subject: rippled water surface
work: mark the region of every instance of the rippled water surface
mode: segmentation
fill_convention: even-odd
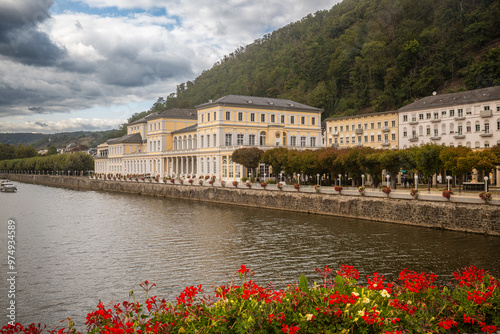
[[[363,277],[374,272],[379,272],[391,279],[404,268],[436,273],[443,284],[449,280],[453,271],[471,264],[488,270],[496,276],[500,276],[500,238],[335,217],[310,215],[134,195],[72,190],[17,183],[18,193],[0,193],[1,245],[1,277],[7,277],[7,220],[14,219],[17,224],[17,320],[23,323],[40,322],[54,326],[69,316],[83,329],[86,314],[95,308],[100,299],[104,302],[126,300],[130,290],[140,290],[137,284],[146,279],[157,284],[156,295],[173,301],[186,285],[203,284],[207,291],[210,285],[228,283],[242,263],[256,271],[255,280],[262,285],[271,282],[279,284],[294,283],[302,273],[314,280],[320,281],[313,268],[327,266],[335,268],[344,263],[354,265]],[[8,300],[6,278],[0,284],[0,310],[6,310]],[[0,311],[2,326],[7,322],[4,311]]]

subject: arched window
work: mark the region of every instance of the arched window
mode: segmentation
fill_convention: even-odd
[[[203,156],[200,160],[201,173],[203,174],[204,172],[204,160]]]
[[[185,134],[183,138],[183,143],[182,148],[183,150],[187,149],[187,137]]]
[[[466,132],[469,133],[472,131],[471,126],[471,122],[467,121],[469,122],[466,122]]]
[[[471,143],[470,142],[466,142],[466,147],[470,148],[471,147]]]
[[[477,141],[475,143],[475,148],[480,148],[480,143],[481,142]]]
[[[189,135],[188,140],[188,149],[192,149],[192,137],[193,136]]]
[[[423,126],[419,126],[419,136],[423,136]]]
[[[207,174],[210,174],[210,159],[211,158],[207,157]]]
[[[197,135],[195,134],[193,138],[193,149],[197,149]]]
[[[265,146],[266,144],[266,133],[267,132],[263,131],[261,132],[260,133],[260,146]]]
[[[173,149],[176,150],[177,150],[177,137],[174,137],[173,140]]]
[[[442,124],[441,129],[442,127],[442,132],[441,130],[442,135],[445,135],[446,133],[446,124]]]
[[[450,126],[450,134],[453,134],[454,132],[454,123],[451,123]]]

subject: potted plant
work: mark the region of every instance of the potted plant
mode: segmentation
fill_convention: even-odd
[[[388,197],[391,192],[391,188],[386,186],[382,188],[382,192],[384,192]]]
[[[188,181],[192,186],[193,182],[193,179],[189,179]]]
[[[410,195],[416,199],[418,199],[419,194],[419,190],[414,188],[410,190]]]
[[[170,181],[173,185],[175,183],[175,179],[173,178],[171,178]]]
[[[343,186],[341,185],[337,185],[339,186],[335,186],[334,189],[335,191],[339,192],[340,195],[343,189]]]
[[[225,187],[226,183],[227,182],[222,180],[220,183],[221,187]]]
[[[451,197],[451,195],[454,193],[450,190],[443,190],[442,195],[444,197],[448,199],[449,201]]]
[[[314,185],[314,189],[316,193],[319,193],[320,191],[321,186],[319,184],[315,184],[317,185]]]
[[[244,184],[249,188],[251,188],[252,184],[251,181],[248,181]]]
[[[266,188],[268,184],[266,182],[262,182],[261,181],[260,186],[265,189]]]
[[[361,186],[359,188],[358,186],[358,191],[363,197],[365,194],[366,188],[365,186]]]
[[[484,192],[479,193],[479,197],[487,203],[492,200],[492,194],[491,192],[487,192],[483,191]]]
[[[238,181],[234,181],[232,182],[233,186],[237,188],[238,186]]]
[[[204,182],[204,180],[200,178],[198,182],[200,186],[202,186]]]
[[[281,190],[283,190],[283,183],[279,182],[276,183],[278,189]]]
[[[294,185],[294,189],[297,189],[295,190],[300,191],[300,184],[299,183],[295,183]]]
[[[212,180],[211,178],[208,182],[209,184],[213,186],[214,182],[213,178]]]

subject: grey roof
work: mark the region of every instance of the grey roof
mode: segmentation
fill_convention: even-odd
[[[303,104],[292,101],[293,100],[262,97],[257,97],[237,95],[229,95],[220,98],[216,100],[212,101],[196,106],[197,109],[206,108],[215,105],[246,106],[244,107],[253,106],[260,108],[272,109],[277,110],[297,110],[313,112],[321,112],[324,110],[317,108],[313,107]]]
[[[162,112],[153,113],[133,122],[127,125],[132,125],[141,123],[145,123],[151,120],[163,118],[174,119],[190,119],[197,120],[197,109],[190,109],[174,108],[172,109],[166,110]]]
[[[109,139],[107,142],[107,144],[114,145],[112,144],[130,143],[134,143],[141,144],[142,142],[142,138],[140,134],[141,133],[133,133],[135,134],[131,134],[123,136],[119,138]]]
[[[189,126],[179,130],[173,131],[172,134],[176,134],[188,132],[196,131],[197,127],[197,124],[196,124]]]
[[[454,93],[442,94],[425,97],[401,108],[397,111],[411,111],[416,110],[449,107],[459,105],[496,100],[500,100],[500,86],[496,86],[492,87]]]

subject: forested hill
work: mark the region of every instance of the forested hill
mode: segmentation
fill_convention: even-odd
[[[208,100],[231,94],[273,97],[290,99],[324,109],[324,117],[335,115],[347,115],[392,110],[421,97],[430,95],[434,91],[441,93],[466,89],[473,89],[500,84],[500,0],[345,0],[330,10],[320,11],[288,25],[227,56],[193,81],[178,85],[176,92],[169,95],[166,100],[160,99],[150,110],[155,111],[177,107],[193,107]]]

